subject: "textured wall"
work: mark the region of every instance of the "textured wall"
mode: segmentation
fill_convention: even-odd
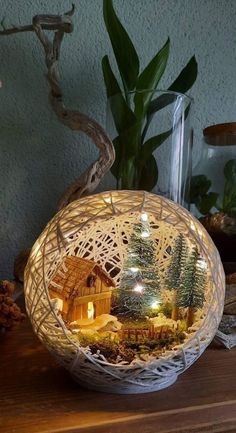
[[[44,75],[45,69],[42,49],[34,34],[20,34],[0,39],[0,79],[4,82],[1,90],[0,119],[1,140],[0,147],[0,180],[1,184],[0,207],[0,265],[1,277],[9,277],[12,272],[13,259],[20,250],[31,245],[53,214],[57,202],[66,185],[86,168],[94,157],[94,148],[86,138],[73,134],[58,123],[49,107],[47,96],[48,88]],[[169,34],[172,44],[168,71],[161,83],[161,88],[165,88],[180,70],[191,56],[195,52],[199,65],[199,74],[197,83],[191,93],[195,100],[194,109],[195,149],[200,144],[202,128],[208,124],[226,121],[235,121],[236,101],[236,85],[235,81],[236,59],[236,0],[114,0],[114,4],[123,22],[128,29],[145,65],[166,40]],[[74,33],[65,38],[61,60],[61,72],[63,79],[63,86],[68,106],[75,107],[93,116],[104,125],[105,121],[105,95],[100,63],[103,55],[111,51],[102,16],[102,0],[74,0],[77,7],[74,19],[75,25]],[[20,24],[29,23],[32,16],[38,13],[58,13],[70,9],[71,1],[25,0],[1,0],[1,16],[6,17],[6,24]],[[109,175],[101,187],[108,189],[113,185]]]

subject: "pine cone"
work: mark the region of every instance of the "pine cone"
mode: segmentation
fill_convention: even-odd
[[[22,314],[20,309],[17,305],[12,298],[14,291],[16,286],[14,282],[9,281],[5,280],[0,282],[0,329],[8,329],[12,328],[15,323],[22,321],[25,316],[26,315]]]
[[[222,232],[226,234],[231,235],[236,233],[236,225],[235,218],[230,217],[222,212],[218,212],[212,215],[210,214],[200,218],[200,222],[201,222],[208,232],[213,233]]]

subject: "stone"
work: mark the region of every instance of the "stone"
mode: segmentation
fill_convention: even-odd
[[[226,285],[226,293],[225,298],[224,313],[226,315],[236,315],[236,284]]]
[[[219,328],[220,331],[228,335],[231,334],[236,334],[236,315],[223,315]]]

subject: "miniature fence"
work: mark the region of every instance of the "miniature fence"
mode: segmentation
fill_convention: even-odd
[[[132,340],[137,342],[146,338],[149,339],[157,339],[155,340],[167,338],[173,335],[177,329],[176,330],[167,326],[154,327],[152,324],[148,329],[141,329],[137,328],[137,329],[130,328],[122,329],[119,333],[119,337],[123,340]]]

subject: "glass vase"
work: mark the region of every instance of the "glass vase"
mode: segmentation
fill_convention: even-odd
[[[198,164],[194,169],[191,184],[190,200],[191,200],[193,213],[199,218],[211,236],[219,251],[223,262],[236,262],[236,252],[235,248],[236,236],[236,123],[226,123],[210,126],[204,129],[203,136],[202,150]]]
[[[111,171],[116,180],[117,189],[131,189],[151,191],[169,198],[188,208],[189,185],[191,176],[191,149],[192,151],[190,119],[191,98],[183,94],[167,91],[148,91],[144,90],[127,93],[126,97],[120,93],[114,94],[108,99],[107,108],[107,131],[113,142],[116,152],[116,159]]]

